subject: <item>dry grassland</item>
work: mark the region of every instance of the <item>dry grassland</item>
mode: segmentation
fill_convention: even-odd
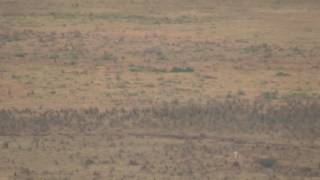
[[[0,179],[56,180],[103,179],[117,180],[138,179],[160,180],[165,179],[223,180],[320,179],[320,34],[320,3],[316,0],[162,0],[11,0],[0,0]]]

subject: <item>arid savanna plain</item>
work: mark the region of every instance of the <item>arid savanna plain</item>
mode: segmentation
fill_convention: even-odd
[[[320,1],[316,0],[43,0],[0,0],[0,180],[299,180],[320,180]]]

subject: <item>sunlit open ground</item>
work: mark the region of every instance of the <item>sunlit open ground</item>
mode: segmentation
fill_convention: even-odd
[[[320,179],[320,113],[320,58],[320,2],[313,0],[298,1],[294,0],[224,0],[44,0],[40,2],[35,0],[0,0],[0,175],[0,179],[139,179],[184,179],[291,179]],[[145,111],[129,111],[134,108],[157,107],[166,102],[177,102],[179,108],[191,101],[201,104],[209,99],[225,101],[234,97],[242,103],[253,102],[262,97],[267,100],[266,107],[288,105],[283,107],[285,115],[276,114],[269,118],[293,123],[294,128],[275,125],[260,125],[230,121],[230,127],[216,128],[220,126],[203,120],[200,126],[194,118],[187,126],[182,120],[186,117],[179,114],[170,116],[165,112],[163,116],[170,123],[156,124],[164,118],[156,113],[154,122],[147,124],[149,117],[141,118]],[[65,121],[79,121],[74,130],[60,130],[61,124],[38,125],[47,117],[46,113],[61,109],[67,111],[80,110],[80,115],[63,115]],[[37,117],[40,121],[31,119],[36,126],[10,125],[10,119],[19,122],[14,116],[24,117],[18,110],[37,111],[27,115]],[[235,109],[223,106],[226,113],[220,116],[227,120],[242,117],[253,117],[248,109]],[[83,108],[96,108],[92,116],[97,126],[87,129],[81,126]],[[113,118],[119,113],[119,121],[125,119],[122,111],[128,111],[132,123],[109,122],[108,116],[102,115],[105,110],[109,111]],[[306,101],[305,96],[315,101],[303,103],[304,108],[290,104],[282,97],[299,95],[296,105]],[[290,121],[300,115],[304,123]],[[256,107],[264,114],[265,109],[253,104],[253,113]],[[49,128],[39,132],[34,129],[44,127]],[[192,111],[195,107],[186,107],[186,112]],[[201,105],[201,114],[208,115]],[[239,152],[239,158],[234,157],[234,151]],[[243,124],[244,129],[237,128],[239,124]],[[180,120],[170,122],[171,117]],[[258,113],[257,118],[266,117]]]

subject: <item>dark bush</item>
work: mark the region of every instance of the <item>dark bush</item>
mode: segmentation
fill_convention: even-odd
[[[173,67],[171,70],[171,72],[177,73],[186,72],[194,72],[194,69],[191,67]]]
[[[261,159],[257,159],[256,162],[256,163],[265,168],[271,168],[275,166],[277,162],[275,159],[269,158],[265,158]]]

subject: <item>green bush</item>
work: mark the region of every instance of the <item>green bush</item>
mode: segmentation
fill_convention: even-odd
[[[277,76],[290,76],[290,74],[280,71],[281,72],[277,72],[276,75]]]
[[[194,69],[191,67],[173,67],[171,70],[171,72],[177,73],[190,72],[194,72]]]

